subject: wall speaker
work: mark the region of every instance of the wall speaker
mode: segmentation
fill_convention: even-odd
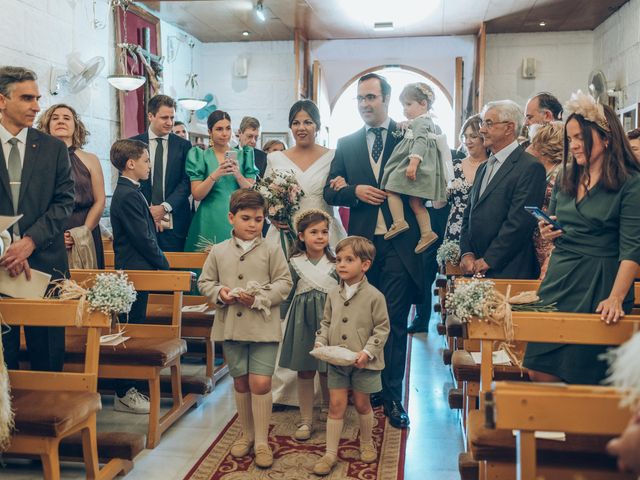
[[[536,74],[536,59],[532,57],[524,57],[522,65],[522,77],[528,79],[535,78]]]
[[[248,76],[248,60],[245,56],[240,56],[235,59],[233,69],[233,73],[235,77],[244,78]]]

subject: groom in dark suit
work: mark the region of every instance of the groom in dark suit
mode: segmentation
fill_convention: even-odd
[[[523,114],[518,105],[508,100],[487,103],[483,110],[480,132],[485,147],[493,153],[487,161],[479,167],[470,195],[470,200],[463,217],[460,245],[462,255],[460,265],[465,274],[481,274],[493,278],[535,279],[539,277],[539,265],[534,250],[533,237],[536,220],[525,210],[525,206],[542,206],[546,185],[546,176],[544,167],[536,158],[526,152],[517,142],[517,134],[521,130]]]
[[[0,164],[0,215],[11,216],[18,214],[24,215],[12,229],[13,242],[0,260],[0,268],[6,269],[12,277],[23,275],[31,279],[31,268],[52,275],[53,280],[63,276],[69,271],[62,227],[74,208],[74,186],[71,174],[67,147],[63,142],[31,127],[39,110],[40,94],[35,73],[25,68],[6,66],[0,68]],[[64,359],[64,327],[25,327],[25,335],[32,370],[62,371]],[[2,336],[5,360],[9,369],[17,369],[21,329],[15,328]]]
[[[189,141],[173,133],[176,104],[173,98],[166,95],[156,95],[148,101],[148,113],[149,127],[147,131],[132,138],[148,144],[151,163],[151,174],[149,179],[141,181],[141,190],[150,206],[150,211],[156,223],[158,242],[162,251],[182,252],[191,220],[191,213],[189,204],[190,184],[185,168],[187,155],[192,145]],[[172,217],[172,228],[161,227],[161,220],[168,215]]]
[[[406,428],[409,424],[409,419],[402,405],[402,395],[407,345],[407,319],[411,304],[420,304],[424,290],[423,283],[422,261],[414,252],[414,247],[419,238],[419,230],[414,216],[405,198],[405,215],[410,227],[408,231],[387,241],[382,238],[393,221],[386,199],[386,193],[379,188],[385,165],[396,143],[396,124],[388,115],[391,87],[384,78],[376,74],[367,74],[359,79],[357,94],[359,112],[366,126],[351,135],[339,139],[324,193],[325,200],[331,205],[350,206],[349,235],[358,235],[372,240],[376,248],[376,258],[367,275],[369,281],[385,295],[391,326],[390,334],[384,349],[385,367],[382,373],[382,398],[372,394],[372,404],[383,402],[385,412],[394,428]],[[344,179],[346,186],[337,190],[339,182]]]

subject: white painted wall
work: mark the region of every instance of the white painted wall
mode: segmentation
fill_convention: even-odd
[[[602,24],[594,30],[593,62],[594,68],[601,69],[609,81],[615,82],[616,86],[623,89],[624,95],[623,105],[625,106],[640,102],[640,0],[631,0]]]
[[[288,132],[288,113],[291,106],[296,100],[294,95],[295,71],[293,41],[275,41],[271,42],[252,42],[210,43],[202,45],[200,94],[213,93],[217,100],[217,107],[230,113],[234,130],[238,127],[243,116],[250,115],[259,119],[263,132]],[[240,55],[248,59],[248,75],[244,78],[235,77],[233,73],[233,64]]]
[[[448,36],[446,37],[416,37],[381,39],[311,41],[311,57],[320,61],[331,102],[335,102],[341,90],[347,82],[363,71],[378,66],[402,64],[423,70],[439,81],[449,93],[453,96],[455,80],[455,56],[464,57],[464,92],[465,106],[474,66],[475,36]]]
[[[115,71],[115,39],[113,15],[108,8],[106,0],[97,1],[97,18],[106,24],[103,29],[93,29],[92,0],[1,0],[2,18],[0,25],[0,64],[22,66],[33,69],[39,77],[38,81],[42,96],[40,104],[43,111],[53,103],[67,103],[74,107],[91,133],[86,150],[97,154],[101,161],[105,175],[106,192],[111,193],[109,154],[110,146],[119,135],[119,116],[116,90],[107,84],[106,77]],[[82,60],[87,60],[95,56],[103,56],[107,63],[99,77],[90,87],[77,94],[70,94],[63,91],[56,97],[49,94],[49,75],[52,67],[67,69],[67,55],[78,51]],[[184,80],[189,67],[189,56],[184,54],[188,49],[183,45],[179,53],[179,58],[172,64],[165,63],[165,92],[172,94],[184,94]],[[164,22],[160,22],[163,47],[169,35],[177,35],[183,32]]]
[[[529,97],[540,91],[548,91],[556,95],[562,103],[569,97],[570,93],[578,89],[586,90],[589,74],[592,69],[593,59],[593,46],[594,34],[590,31],[512,34],[487,34],[487,43],[485,73],[485,88],[484,101],[507,99],[515,100],[523,109]],[[532,57],[536,59],[536,77],[532,79],[522,78],[522,62],[524,57]]]

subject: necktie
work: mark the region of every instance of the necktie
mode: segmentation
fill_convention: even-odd
[[[497,158],[493,155],[487,160],[487,164],[483,178],[480,190],[480,195],[482,195],[490,181],[495,169],[495,166],[497,162]]]
[[[20,188],[21,184],[21,171],[22,169],[19,149],[17,145],[19,140],[14,137],[9,140],[11,147],[8,160],[8,170],[11,194],[12,194],[12,200],[14,208],[14,213],[17,214]]]
[[[371,155],[375,163],[377,163],[379,159],[383,149],[382,127],[374,127],[369,129],[369,131],[374,133],[375,137],[374,142],[372,148]]]
[[[155,152],[152,186],[152,196],[151,200],[153,205],[159,205],[164,201],[163,188],[164,183],[163,174],[163,139],[159,137],[155,139],[157,142],[157,146]]]

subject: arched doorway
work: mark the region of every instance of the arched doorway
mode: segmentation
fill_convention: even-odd
[[[426,73],[414,68],[406,66],[380,66],[362,72],[347,83],[332,106],[329,128],[330,133],[329,146],[334,149],[339,138],[349,134],[360,128],[363,124],[358,111],[355,99],[357,92],[357,79],[367,73],[374,72],[382,75],[391,83],[392,91],[389,111],[390,117],[397,121],[405,120],[398,96],[406,84],[419,81],[427,83],[434,90],[436,99],[433,108],[434,119],[446,135],[450,146],[455,146],[454,131],[455,126],[454,119],[454,113],[450,94],[440,82]]]

